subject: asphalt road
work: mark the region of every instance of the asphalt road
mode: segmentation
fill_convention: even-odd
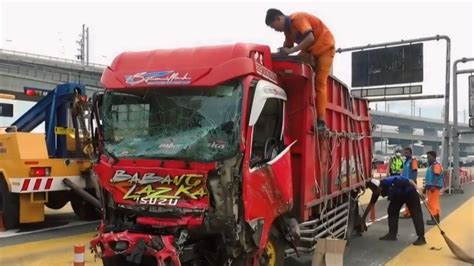
[[[412,244],[417,238],[413,224],[412,219],[399,219],[399,228],[398,241],[381,241],[377,238],[384,235],[388,232],[388,226],[387,219],[383,219],[369,226],[368,231],[361,236],[354,234],[349,241],[344,254],[344,265],[351,266],[383,265],[398,254],[408,246]],[[446,194],[442,195],[441,200],[441,219],[447,216],[459,206],[470,198],[474,196],[474,183],[470,183],[463,186],[464,190],[464,194],[454,194],[450,195]],[[379,199],[376,205],[376,219],[385,216],[388,203],[387,199]],[[285,264],[289,266],[298,265],[311,265],[311,258],[307,256],[298,259],[294,258],[289,258]],[[423,206],[423,210],[424,220],[429,219],[429,215]],[[449,234],[449,230],[462,230],[458,228],[445,228],[444,230]],[[432,227],[425,225],[425,232]],[[428,246],[431,244],[428,242]]]
[[[18,244],[29,242],[39,241],[49,239],[59,238],[64,237],[76,235],[78,234],[94,232],[97,228],[99,221],[94,221],[96,222],[91,222],[74,224],[69,227],[56,227],[46,231],[33,231],[30,233],[17,235],[10,237],[0,238],[0,247],[8,246]]]
[[[415,231],[411,220],[401,219],[399,222],[399,240],[394,242],[378,241],[379,237],[387,233],[388,229],[387,220],[383,219],[369,226],[369,230],[362,235],[353,235],[350,240],[346,248],[344,256],[344,265],[356,266],[361,265],[383,265],[398,254],[407,247],[416,239]],[[35,225],[40,227],[23,227],[20,234],[10,237],[0,237],[0,247],[30,242],[63,237],[93,232],[97,229],[98,222],[92,222],[86,223],[78,221],[72,213],[54,214],[54,218],[48,218],[48,224],[62,225],[62,228],[41,228],[43,225]],[[447,195],[443,195],[441,199],[442,214],[442,218],[447,216],[464,202],[474,195],[474,183],[464,184],[464,194]],[[379,199],[376,206],[376,217],[380,218],[386,215],[386,209],[389,202],[385,199]],[[289,258],[285,264],[288,265],[311,265],[311,258],[308,256],[300,258]],[[462,230],[457,228],[445,228],[446,232],[453,230]],[[428,219],[428,214],[424,208],[424,220]],[[432,227],[426,226],[425,231]],[[38,232],[37,229],[45,231]]]
[[[0,247],[22,243],[62,237],[84,233],[89,232],[94,232],[100,222],[96,221],[88,222],[84,221],[80,221],[74,213],[69,203],[66,206],[59,210],[45,209],[45,221],[43,222],[21,225],[20,229],[11,230],[4,232],[0,232]]]

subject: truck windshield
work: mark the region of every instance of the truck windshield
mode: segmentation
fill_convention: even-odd
[[[224,159],[235,155],[238,151],[239,147],[242,92],[242,86],[240,82],[232,82],[227,84],[206,88],[186,88],[164,89],[160,88],[148,89],[136,89],[128,91],[109,91],[105,93],[102,111],[104,130],[105,149],[118,157],[135,157],[169,159],[182,159],[196,161],[211,161]]]

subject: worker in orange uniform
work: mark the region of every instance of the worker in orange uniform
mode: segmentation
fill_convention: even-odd
[[[288,16],[284,15],[279,9],[268,9],[266,15],[265,24],[279,32],[284,32],[286,38],[283,47],[279,49],[280,53],[286,55],[300,51],[303,57],[309,54],[313,56],[316,67],[316,77],[315,77],[317,108],[317,126],[318,130],[323,130],[326,128],[325,117],[327,103],[326,84],[332,65],[335,52],[335,41],[332,34],[324,23],[317,17],[308,13],[300,12],[294,13]]]
[[[437,156],[435,151],[427,151],[427,157],[429,164],[429,166],[426,171],[425,178],[425,185],[424,190],[427,196],[428,201],[427,204],[430,211],[433,216],[431,220],[427,220],[427,225],[434,225],[440,221],[440,200],[439,202],[440,195],[440,191],[443,186],[443,177],[442,173],[443,171],[442,167],[436,160],[436,156]]]

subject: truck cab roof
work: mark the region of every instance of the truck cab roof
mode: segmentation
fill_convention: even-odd
[[[240,43],[229,45],[207,46],[192,48],[162,49],[140,52],[125,52],[117,56],[109,67],[104,70],[101,81],[104,87],[118,89],[131,87],[135,88],[169,86],[181,86],[185,85],[191,87],[214,86],[220,83],[248,74],[256,74],[276,82],[276,74],[272,72],[272,61],[270,49],[267,45]]]

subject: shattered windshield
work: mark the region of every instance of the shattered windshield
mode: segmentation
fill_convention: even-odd
[[[105,147],[108,152],[118,157],[134,157],[172,159],[182,159],[198,161],[210,161],[224,159],[234,155],[238,152],[239,144],[242,92],[242,86],[240,82],[233,82],[228,84],[207,88],[143,89],[144,90],[135,89],[131,91],[109,91],[104,95],[103,110],[103,116]]]

